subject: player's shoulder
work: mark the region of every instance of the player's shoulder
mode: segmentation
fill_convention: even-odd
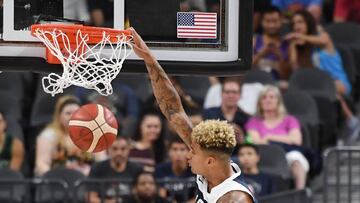
[[[218,199],[217,203],[230,203],[228,202],[235,203],[255,203],[255,202],[251,195],[244,191],[238,190],[234,190],[228,192]]]

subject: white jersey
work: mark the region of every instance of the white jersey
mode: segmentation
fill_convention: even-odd
[[[197,175],[197,179],[196,179],[198,190],[196,198],[196,203],[216,203],[222,196],[231,191],[242,191],[249,194],[252,198],[254,203],[256,202],[254,197],[253,195],[240,179],[241,171],[237,164],[233,163],[231,163],[231,165],[235,173],[231,176],[218,185],[212,188],[210,194],[208,191],[208,183],[207,181],[203,176]]]

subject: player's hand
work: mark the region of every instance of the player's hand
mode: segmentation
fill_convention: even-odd
[[[134,28],[130,28],[127,30],[131,31],[133,38],[132,43],[133,49],[137,56],[145,60],[152,58],[150,49],[148,47],[141,37],[135,30]]]

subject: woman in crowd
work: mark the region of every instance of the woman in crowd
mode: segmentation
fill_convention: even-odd
[[[337,93],[337,97],[341,105],[341,107],[347,121],[350,140],[355,140],[360,132],[360,124],[359,119],[355,117],[345,101],[344,98],[350,94],[352,87],[344,70],[340,54],[336,49],[328,33],[319,25],[317,25],[315,20],[311,14],[307,11],[303,10],[295,13],[291,20],[292,32],[288,34],[286,38],[290,41],[290,60],[293,69],[304,68],[302,67],[311,68],[319,68],[329,74],[334,80]]]
[[[144,171],[154,172],[156,163],[161,163],[164,159],[164,154],[166,153],[165,148],[163,133],[163,128],[162,121],[160,115],[155,112],[147,112],[141,118],[138,130],[139,132],[135,134],[134,138],[135,142],[134,142],[129,156],[130,160],[140,163],[144,165]]]
[[[1,111],[0,114],[0,169],[3,168],[8,168],[15,171],[20,171],[24,158],[24,146],[21,140],[13,135],[10,134],[6,132],[7,123],[3,113]]]
[[[309,163],[302,153],[296,150],[300,146],[302,145],[302,137],[300,124],[296,118],[290,115],[288,115],[284,106],[280,92],[278,88],[269,85],[264,87],[260,94],[257,105],[257,111],[256,116],[250,119],[246,125],[247,132],[254,144],[273,144],[277,143],[282,146],[286,146],[286,150],[287,151],[286,157],[291,171],[295,180],[295,185],[296,189],[302,189],[305,187],[307,174],[309,170]]]
[[[68,126],[71,116],[80,106],[78,99],[72,96],[64,96],[59,98],[56,104],[53,119],[49,125],[43,130],[37,138],[36,147],[35,175],[40,176],[53,168],[61,166],[72,169],[78,170],[86,175],[89,173],[91,163],[95,160],[100,160],[106,158],[105,152],[96,153],[95,156],[89,153],[83,152],[74,145],[69,135]]]

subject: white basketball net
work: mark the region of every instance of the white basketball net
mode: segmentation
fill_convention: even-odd
[[[132,38],[123,34],[117,36],[117,43],[112,43],[110,40],[110,36],[105,32],[102,33],[102,41],[92,46],[87,45],[89,38],[88,34],[82,34],[81,30],[77,31],[75,44],[71,44],[67,35],[60,30],[55,29],[51,32],[38,29],[33,34],[43,42],[53,55],[59,59],[63,66],[63,73],[60,75],[52,73],[42,79],[42,84],[45,92],[50,94],[53,96],[59,93],[62,93],[64,89],[72,85],[83,87],[89,89],[93,89],[97,91],[102,95],[107,96],[113,93],[113,89],[111,83],[121,70],[124,60],[129,56],[132,51],[132,46],[129,42]]]

